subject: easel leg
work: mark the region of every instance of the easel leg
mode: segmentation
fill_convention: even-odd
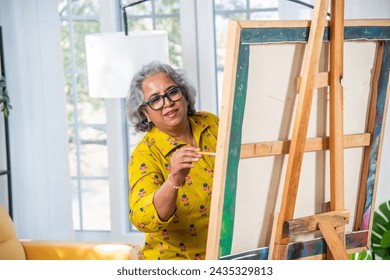
[[[311,24],[308,43],[306,49],[306,58],[304,64],[302,79],[300,87],[298,103],[294,124],[294,128],[291,143],[282,200],[280,213],[277,226],[275,245],[275,249],[272,258],[275,259],[283,259],[287,256],[286,248],[289,241],[289,237],[283,236],[283,222],[293,218],[301,168],[306,139],[308,125],[313,94],[314,90],[315,76],[318,70],[318,65],[323,39],[324,30],[326,23],[326,17],[328,4],[328,0],[316,0],[313,16]]]
[[[321,221],[317,224],[327,244],[327,247],[334,258],[334,259],[341,260],[347,260],[349,259],[343,243],[336,231],[332,225],[332,224],[326,221]]]
[[[343,88],[341,82],[343,75],[344,24],[344,0],[331,0],[331,7],[330,32],[330,192],[331,200],[330,205],[331,211],[344,209],[344,145],[343,140],[344,136],[343,121]],[[337,229],[342,242],[343,248],[345,248],[344,239],[345,241],[344,227]],[[332,259],[337,256],[332,256],[328,254],[328,259]]]

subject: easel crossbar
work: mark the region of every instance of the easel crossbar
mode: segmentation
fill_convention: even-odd
[[[288,236],[312,232],[320,230],[319,223],[325,221],[329,223],[334,227],[338,227],[343,226],[349,223],[350,212],[346,210],[337,210],[339,211],[334,211],[322,213],[316,215],[308,216],[296,219],[285,221],[283,228],[283,235]]]
[[[242,143],[241,148],[240,159],[252,158],[257,157],[263,157],[280,155],[289,153],[291,141],[289,140],[282,141],[277,141],[263,142],[243,144]],[[370,146],[371,133],[362,133],[360,134],[353,134],[344,136],[344,148],[352,148]],[[305,146],[305,152],[311,152],[324,150],[328,150],[330,146],[330,141],[329,137],[318,137],[314,138],[307,138]]]

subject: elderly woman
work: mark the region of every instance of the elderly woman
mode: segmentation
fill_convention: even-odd
[[[133,78],[127,100],[127,112],[129,120],[135,127],[138,132],[147,132],[133,152],[129,164],[129,175],[130,191],[129,200],[131,221],[138,229],[146,234],[146,238],[143,253],[145,259],[204,259],[205,255],[215,157],[211,155],[205,155],[201,152],[215,152],[218,128],[218,117],[208,112],[195,112],[195,90],[186,80],[183,74],[179,73],[168,65],[157,62],[152,62],[141,69]]]

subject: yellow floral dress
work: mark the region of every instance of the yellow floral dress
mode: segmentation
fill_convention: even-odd
[[[129,198],[130,212],[129,217],[133,224],[141,231],[147,233],[143,250],[144,259],[204,259],[205,255],[214,168],[215,156],[204,155],[189,172],[184,187],[178,191],[178,197],[176,203],[176,211],[169,220],[164,222],[160,220],[153,204],[153,197],[155,192],[165,181],[170,171],[170,157],[176,149],[186,144],[164,133],[153,127],[143,138],[133,152],[129,164],[129,173],[130,191]],[[208,112],[200,112],[189,118],[192,132],[201,150],[215,152],[218,129],[218,117]]]

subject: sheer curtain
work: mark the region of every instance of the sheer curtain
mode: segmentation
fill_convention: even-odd
[[[0,0],[0,23],[3,27],[5,65],[9,95],[13,108],[10,114],[11,163],[12,171],[14,214],[14,220],[20,238],[39,239],[72,239],[71,203],[68,158],[68,148],[65,104],[64,81],[62,56],[59,42],[60,36],[60,23],[57,9],[58,1],[48,0],[20,0],[16,1]]]

